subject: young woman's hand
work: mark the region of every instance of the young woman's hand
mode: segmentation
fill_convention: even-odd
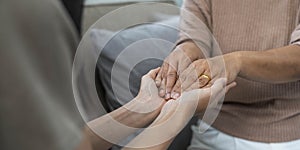
[[[126,150],[136,149],[140,149],[159,150],[166,149],[174,138],[185,126],[192,117],[196,114],[204,110],[209,106],[216,105],[223,97],[228,90],[236,85],[236,83],[232,83],[226,86],[226,79],[218,79],[212,87],[203,89],[198,89],[183,93],[179,99],[180,100],[170,100],[165,103],[160,113],[157,118],[153,121],[149,127],[148,127],[139,135],[126,146]]]
[[[154,80],[159,70],[159,68],[150,71],[142,77],[141,86],[140,90],[137,96],[132,100],[121,107],[107,114],[88,122],[87,127],[86,134],[95,149],[109,149],[113,143],[118,143],[133,133],[137,131],[141,128],[148,126],[159,114],[162,108],[166,101],[158,95],[158,90],[155,84]]]
[[[128,110],[134,111],[140,113],[152,113],[156,114],[154,116],[156,117],[160,111],[161,108],[165,102],[165,100],[161,97],[158,94],[158,89],[156,85],[154,80],[158,73],[160,69],[161,68],[155,68],[157,69],[150,70],[147,74],[142,77],[140,89],[138,94],[130,103],[134,104],[134,107],[132,107]]]

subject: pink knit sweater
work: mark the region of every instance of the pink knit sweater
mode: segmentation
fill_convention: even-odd
[[[200,43],[201,47],[207,56],[211,57],[218,54],[213,50],[217,48],[213,44],[209,32],[213,33],[213,35],[218,43],[223,54],[229,53],[234,51],[249,50],[258,51],[281,47],[299,42],[300,38],[300,29],[296,28],[299,23],[299,12],[300,0],[185,0],[181,16],[181,21],[180,26],[181,32],[178,44],[187,40],[192,39]],[[269,84],[251,81],[238,77],[236,81],[238,86],[233,89],[227,94],[221,111],[213,125],[215,128],[230,135],[251,140],[265,142],[282,142],[300,139],[300,82],[296,82],[281,84]],[[200,19],[203,23],[199,22]]]

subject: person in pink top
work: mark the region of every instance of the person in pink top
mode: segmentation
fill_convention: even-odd
[[[287,143],[295,140],[300,147],[300,134],[298,130],[300,123],[300,46],[300,28],[299,24],[300,0],[290,0],[285,1],[277,0],[226,0],[222,1],[214,0],[185,0],[181,12],[180,37],[174,50],[165,60],[156,79],[156,83],[160,90],[159,94],[166,99],[177,99],[181,93],[191,86],[199,88],[210,87],[219,77],[226,77],[228,84],[235,81],[238,85],[227,93],[221,110],[217,118],[212,124],[213,131],[217,131],[210,142],[205,141],[208,137],[195,131],[193,140],[190,149],[202,148],[207,149],[220,149],[221,143],[234,143],[239,140],[245,140],[250,143],[249,149],[257,148],[255,142],[264,143],[269,149],[272,143]],[[217,138],[220,133],[227,135],[228,138]],[[246,149],[243,145],[234,149]],[[286,149],[292,149],[293,146],[287,145]],[[221,53],[214,52],[219,48]],[[224,66],[220,65],[220,61],[224,62]]]

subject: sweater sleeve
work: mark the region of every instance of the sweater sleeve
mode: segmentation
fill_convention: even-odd
[[[209,49],[210,50],[212,46],[212,36],[211,31],[212,27],[211,16],[211,2],[208,0],[185,0],[181,9],[181,15],[179,28],[180,32],[179,35],[179,40],[178,40],[176,45],[180,45],[180,44],[190,40],[193,40],[201,49],[204,53],[206,57],[210,55]]]

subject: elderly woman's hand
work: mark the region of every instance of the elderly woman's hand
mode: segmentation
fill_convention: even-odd
[[[174,51],[165,59],[158,74],[156,78],[155,77],[156,84],[159,88],[159,94],[160,96],[165,98],[166,99],[170,99],[171,97],[171,91],[177,80],[179,75],[195,60],[199,59],[202,54],[200,49],[192,42],[188,41],[176,47]]]
[[[210,86],[219,78],[227,78],[227,82],[230,83],[234,81],[239,73],[241,64],[240,63],[239,56],[235,53],[231,53],[229,54],[223,55],[208,59],[200,59],[195,61],[191,64],[189,66],[179,77],[179,78],[174,86],[172,90],[171,97],[171,98],[176,99],[178,98],[183,91],[188,91],[194,89],[201,88],[206,86]]]

